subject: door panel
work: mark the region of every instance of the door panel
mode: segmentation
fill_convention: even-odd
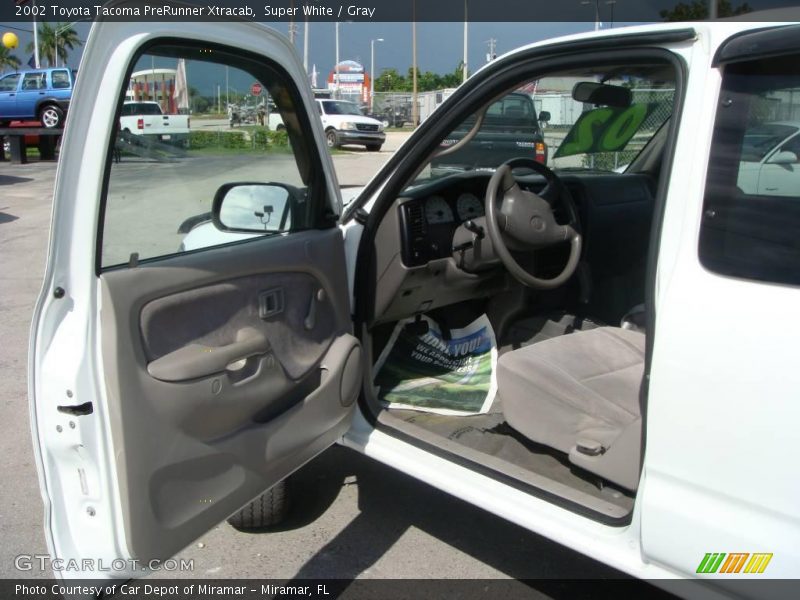
[[[134,556],[167,557],[240,507],[242,503],[283,478],[288,461],[294,469],[345,432],[355,398],[352,386],[343,398],[341,382],[358,364],[358,344],[352,336],[348,308],[340,291],[347,289],[341,233],[336,229],[257,239],[240,245],[183,256],[136,268],[110,271],[102,274],[102,349],[110,413],[117,416],[113,444],[134,444],[116,459],[122,489],[143,492],[122,494],[126,537]],[[187,380],[163,381],[150,374],[147,367],[181,350],[196,348],[200,359],[233,343],[247,331],[260,333],[266,343],[263,349],[245,351],[242,363]],[[275,290],[283,291],[283,310],[263,319],[259,313],[259,297]]]

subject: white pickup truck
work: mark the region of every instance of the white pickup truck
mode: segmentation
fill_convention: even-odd
[[[368,151],[379,151],[385,141],[386,136],[382,122],[364,115],[359,107],[354,102],[324,98],[316,98],[315,100],[325,134],[328,147],[335,148],[345,145],[364,145]],[[270,129],[277,131],[286,129],[279,112],[271,112],[268,121]]]
[[[601,31],[538,42],[499,57],[471,76],[394,154],[345,208],[325,132],[303,65],[288,39],[257,23],[104,22],[94,25],[85,49],[57,174],[47,270],[33,318],[29,368],[30,415],[45,512],[45,534],[52,563],[83,565],[80,573],[56,572],[57,577],[141,578],[138,566],[103,571],[96,565],[146,565],[174,554],[233,514],[249,503],[247,526],[274,525],[284,504],[285,478],[335,442],[606,564],[684,596],[791,597],[755,585],[800,574],[800,469],[798,465],[800,297],[800,191],[792,132],[783,128],[757,155],[752,151],[766,127],[794,122],[800,114],[800,24],[753,14],[750,21],[671,23]],[[258,162],[246,147],[207,157],[200,172],[181,165],[132,179],[93,143],[113,139],[124,76],[145,53],[186,58],[195,77],[229,68],[248,81],[268,74],[275,97],[282,99],[292,150]],[[516,90],[553,89],[569,79],[572,101],[585,106],[542,164],[528,145],[511,162],[486,143],[476,167],[434,173],[430,161],[468,145],[497,107],[517,116]],[[186,216],[208,211],[217,241],[179,250],[176,231]],[[479,371],[445,348],[480,322]],[[741,185],[743,164],[760,160],[785,175],[780,182]],[[469,133],[443,151],[440,145],[467,125]],[[196,61],[199,43],[223,49]],[[470,527],[490,527],[496,522],[477,518]],[[700,579],[676,588],[672,578]]]
[[[154,101],[128,101],[123,104],[120,119],[120,131],[135,135],[147,136],[162,142],[184,146],[188,144],[190,128],[190,119],[189,115],[169,114],[164,114],[160,104]]]

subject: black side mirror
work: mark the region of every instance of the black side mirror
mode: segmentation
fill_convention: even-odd
[[[542,111],[539,113],[538,120],[539,122],[546,123],[550,121],[551,117],[551,113],[548,111]]]
[[[276,183],[238,182],[225,184],[216,191],[212,207],[212,221],[216,228],[222,231],[258,233],[287,231],[291,226],[291,210],[293,194],[291,187]]]
[[[632,102],[632,94],[629,88],[593,82],[577,82],[573,88],[572,95],[573,99],[579,102],[587,103],[597,105],[603,105],[616,108],[624,108],[630,106]]]

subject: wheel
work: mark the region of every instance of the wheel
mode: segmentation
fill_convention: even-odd
[[[389,119],[385,118],[382,121],[384,128],[388,128],[390,125],[390,123]]]
[[[50,129],[61,128],[63,124],[64,113],[62,109],[55,105],[49,104],[42,107],[39,111],[39,120],[45,128]]]
[[[271,527],[279,524],[285,519],[288,513],[290,504],[289,485],[287,480],[282,480],[272,488],[253,500],[239,511],[227,519],[228,523],[233,527],[239,530],[256,530]]]
[[[366,146],[366,149],[371,152],[379,152],[382,146],[381,144],[372,144]]]
[[[534,289],[545,290],[554,289],[566,283],[576,270],[582,247],[578,213],[570,191],[552,170],[531,158],[523,157],[509,160],[498,167],[488,184],[485,199],[485,221],[494,252],[512,276],[524,285]],[[517,261],[510,251],[528,252],[547,247],[567,243],[570,247],[569,258],[561,273],[550,279],[541,279],[527,272]],[[545,177],[546,186],[538,194],[522,189],[514,178],[512,168],[525,167]],[[557,223],[554,211],[555,206],[562,206],[570,221],[563,225]]]
[[[339,144],[338,137],[334,129],[331,129],[326,132],[326,136],[327,144],[329,148],[338,148]]]
[[[279,131],[283,131],[286,129],[284,125],[282,124],[278,124],[276,128],[276,131],[281,132]]]
[[[395,122],[395,127],[400,128],[402,128],[405,124],[405,122],[401,120]]]

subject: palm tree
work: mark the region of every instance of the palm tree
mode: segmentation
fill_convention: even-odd
[[[14,70],[18,69],[20,65],[20,61],[15,55],[11,54],[9,49],[4,46],[0,46],[0,72],[5,72],[6,69]]]
[[[39,27],[38,38],[39,36],[39,51],[41,60],[46,60],[49,66],[54,66],[56,62],[56,53],[61,63],[65,65],[67,60],[68,52],[74,49],[76,45],[81,45],[81,42],[76,32],[70,24],[60,23],[56,23],[52,25],[46,22],[42,22]],[[33,41],[26,46],[26,52],[32,52],[34,48]]]

